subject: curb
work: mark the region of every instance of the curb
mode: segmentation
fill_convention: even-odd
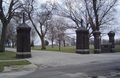
[[[3,72],[12,72],[25,71],[35,71],[38,67],[36,65],[32,64],[28,65],[15,65],[9,66],[5,66]]]
[[[9,62],[20,61],[28,61],[24,59],[20,59],[18,60],[0,60],[0,62]]]

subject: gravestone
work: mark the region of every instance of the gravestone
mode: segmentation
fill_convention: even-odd
[[[111,31],[108,33],[109,39],[109,43],[111,43],[111,52],[115,52],[115,47],[114,40],[115,32]]]
[[[98,54],[101,53],[100,42],[100,34],[102,34],[98,31],[94,31],[93,33],[94,37],[94,54]]]
[[[89,31],[82,26],[83,27],[81,27],[78,29],[76,31],[77,36],[75,37],[77,37],[76,40],[77,38],[76,43],[76,53],[85,54],[89,54]]]
[[[31,27],[28,26],[25,22],[25,18],[24,17],[25,17],[23,13],[23,22],[23,23],[18,26],[17,29],[17,49],[16,58],[30,58],[31,57],[31,53],[30,40],[30,33]]]

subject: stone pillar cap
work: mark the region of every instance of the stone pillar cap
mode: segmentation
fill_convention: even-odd
[[[111,31],[107,34],[110,35],[115,35],[115,32],[113,31]]]
[[[101,32],[96,30],[96,31],[93,32],[93,35],[98,35],[96,34],[100,35],[101,33]]]
[[[88,28],[87,30],[85,27],[81,27],[77,29],[76,32],[88,32]]]
[[[17,31],[19,29],[30,29],[32,28],[25,23],[23,23],[21,24],[17,27]]]
[[[116,33],[114,31],[110,31],[109,33]]]

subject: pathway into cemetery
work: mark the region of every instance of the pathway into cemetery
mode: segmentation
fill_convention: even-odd
[[[120,53],[111,53],[95,54],[80,54],[70,53],[58,52],[38,51],[33,50],[31,51],[32,55],[32,58],[30,58],[24,59],[30,61],[32,63],[38,66],[38,69],[42,69],[40,70],[47,68],[52,68],[61,67],[70,66],[83,65],[93,63],[101,64],[102,63],[108,63],[116,61],[119,61],[120,59]],[[17,52],[16,51],[15,49],[14,49],[6,48],[6,50],[11,51]],[[71,78],[75,78],[73,77],[68,77]]]
[[[46,67],[47,66],[53,67],[62,66],[72,65],[83,64],[93,62],[99,62],[99,63],[103,62],[107,62],[116,60],[120,60],[120,53],[111,53],[95,54],[82,54],[68,53],[60,52],[44,51],[37,51],[33,50],[31,51],[32,55],[32,58],[26,58],[26,60],[30,61],[32,63],[37,65],[41,65]],[[15,49],[6,48],[6,50],[17,52],[16,51]]]

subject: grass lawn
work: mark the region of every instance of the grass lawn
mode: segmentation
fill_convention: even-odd
[[[33,49],[33,47],[30,49],[35,50],[48,51],[52,51],[62,52],[66,52],[75,53],[75,47],[61,47],[61,50],[59,51],[59,47],[55,46],[54,47],[53,49],[51,46],[47,46],[46,49],[47,50],[41,50],[41,47],[34,47]]]
[[[75,53],[76,51],[76,47],[74,46],[70,47],[66,46],[68,47],[61,47],[61,50],[59,51],[59,47],[55,46],[53,49],[51,46],[47,46],[46,49],[47,50],[41,50],[41,47],[33,47],[35,48],[31,47],[32,50],[47,51],[56,51],[62,52]],[[115,46],[116,52],[120,52],[120,46]],[[90,53],[93,53],[94,49],[94,46],[90,46],[89,49],[90,47]]]
[[[3,53],[0,53],[0,60],[15,60],[16,58],[16,53],[8,51],[7,51]]]
[[[17,61],[15,62],[0,62],[0,72],[3,71],[4,67],[4,66],[17,65],[27,65],[32,63],[25,61]]]
[[[115,46],[116,52],[120,52],[120,46]]]
[[[0,60],[16,60],[16,53],[14,52],[7,51],[3,53],[0,53]],[[0,70],[1,72],[4,68],[4,66],[9,65],[27,65],[32,63],[25,61],[17,61],[15,62],[0,62]]]
[[[47,51],[56,51],[62,52],[75,53],[76,51],[76,47],[75,46],[67,47],[69,46],[65,47],[61,47],[61,50],[59,51],[59,47],[55,46],[53,49],[51,46],[47,46],[46,49],[47,50],[41,50],[41,47],[33,47],[35,48],[31,47],[32,50],[34,50]],[[92,45],[90,48],[90,52],[93,53],[93,51],[94,47]]]

